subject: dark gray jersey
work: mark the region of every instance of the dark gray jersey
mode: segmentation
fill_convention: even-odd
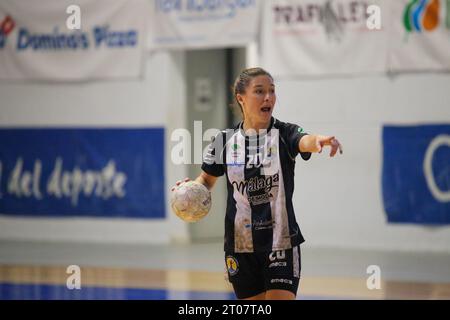
[[[289,249],[305,241],[296,220],[292,202],[294,187],[294,179],[295,159],[299,152],[298,145],[301,138],[306,134],[301,127],[272,118],[270,126],[267,130],[254,135],[246,136],[242,128],[242,122],[235,128],[225,130],[216,135],[209,147],[201,169],[212,176],[220,176],[226,173],[228,194],[225,220],[225,250],[229,252],[252,252],[269,251]],[[307,161],[310,157],[311,153],[301,153],[302,158]]]

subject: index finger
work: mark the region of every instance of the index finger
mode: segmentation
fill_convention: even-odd
[[[343,154],[343,150],[342,145],[336,138],[335,140],[337,144],[338,148],[340,154]]]
[[[322,138],[322,142],[330,143],[331,144],[334,139],[335,141],[335,136],[326,136]]]
[[[342,146],[338,140],[337,139],[333,139],[331,142],[332,149],[330,155],[330,156],[334,156],[337,152],[339,149],[339,153],[342,154],[343,152]]]

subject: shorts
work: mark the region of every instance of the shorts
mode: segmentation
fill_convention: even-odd
[[[288,290],[296,295],[300,279],[301,263],[301,256],[300,245],[290,249],[269,252],[237,253],[225,252],[225,262],[227,271],[228,279],[233,286],[236,295],[238,299],[243,299],[251,297],[272,289],[277,289]]]

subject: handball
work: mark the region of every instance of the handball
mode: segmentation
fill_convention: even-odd
[[[211,195],[209,190],[202,184],[195,181],[188,181],[180,184],[171,192],[171,206],[174,213],[185,222],[196,222],[198,221],[207,215],[211,207]]]

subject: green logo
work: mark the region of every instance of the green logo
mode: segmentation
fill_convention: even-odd
[[[298,131],[299,133],[303,133],[304,131],[304,129],[300,127],[299,126]]]
[[[239,146],[238,144],[233,144],[232,147],[233,151],[238,151],[236,150],[240,147]]]

